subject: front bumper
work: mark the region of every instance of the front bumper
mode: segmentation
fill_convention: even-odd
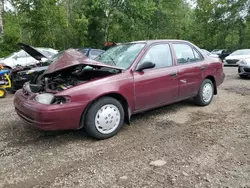
[[[229,60],[224,60],[224,65],[238,66],[240,64],[240,60],[238,59],[227,59]]]
[[[26,122],[40,129],[45,130],[71,130],[78,129],[80,126],[81,117],[84,110],[87,105],[87,102],[79,103],[69,103],[61,105],[47,105],[41,104],[33,100],[34,96],[28,96],[24,95],[22,90],[18,90],[15,95],[14,102],[15,109],[18,115]]]
[[[238,70],[238,74],[241,75],[250,76],[250,66],[246,65],[245,66],[239,65]]]

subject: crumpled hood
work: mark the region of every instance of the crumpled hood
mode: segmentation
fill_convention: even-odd
[[[48,57],[47,57],[43,54],[31,46],[24,43],[20,43],[17,45],[20,45],[22,49],[26,52],[31,56],[37,60],[39,61],[43,58],[47,58],[48,60]]]
[[[87,58],[86,56],[76,50],[72,49],[68,49],[61,55],[55,61],[49,65],[48,69],[46,70],[44,74],[50,74],[59,71],[75,66],[83,64],[84,65],[88,65],[96,67],[104,67],[111,68],[119,70],[124,70],[124,68],[119,67],[115,66],[107,65],[103,63]]]

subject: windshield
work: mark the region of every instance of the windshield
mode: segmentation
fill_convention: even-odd
[[[238,50],[232,53],[231,55],[250,55],[250,49],[246,49],[242,50]]]
[[[146,45],[143,43],[131,43],[127,44],[124,44],[113,47],[103,53],[94,60],[110,65],[115,65],[122,68],[127,69],[131,66],[134,61],[144,47]]]

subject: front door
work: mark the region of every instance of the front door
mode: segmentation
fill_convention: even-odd
[[[178,95],[178,80],[177,67],[173,64],[173,60],[172,55],[169,44],[163,43],[165,44],[156,44],[150,47],[141,60],[139,64],[150,61],[156,65],[155,68],[145,70],[140,72],[136,71],[134,73],[135,106],[135,110],[144,110],[162,105],[163,104],[169,103],[177,99]]]

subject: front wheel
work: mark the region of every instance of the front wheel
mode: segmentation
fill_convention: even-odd
[[[109,97],[103,97],[94,102],[90,107],[87,112],[86,115],[84,128],[87,133],[92,137],[96,139],[106,139],[111,137],[115,135],[119,130],[123,124],[124,122],[124,111],[123,107],[120,102],[113,98]]]
[[[198,105],[202,106],[206,106],[210,104],[213,98],[214,94],[214,85],[211,80],[207,79],[205,79],[202,83],[200,87],[198,95],[194,98],[195,103]]]

